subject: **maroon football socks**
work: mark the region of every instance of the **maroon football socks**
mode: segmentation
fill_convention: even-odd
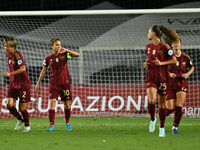
[[[49,110],[49,118],[50,126],[54,126],[55,112],[55,110]]]
[[[25,126],[29,126],[29,115],[27,110],[25,110],[21,112],[25,123]]]
[[[13,116],[17,118],[17,119],[22,121],[23,123],[23,120],[21,116],[17,110],[15,106],[14,106],[10,108],[8,108],[8,109]]]
[[[166,117],[166,113],[165,115],[166,111],[166,108],[162,109],[163,108],[159,108],[159,112],[160,124],[160,128],[164,128],[165,121]]]
[[[176,106],[175,109],[175,114],[173,126],[178,127],[182,117],[182,107],[178,106]]]
[[[148,108],[151,119],[151,121],[154,121],[155,119],[155,104],[148,104]]]
[[[66,110],[65,108],[65,117],[66,123],[69,123],[69,121],[71,113],[71,109]]]

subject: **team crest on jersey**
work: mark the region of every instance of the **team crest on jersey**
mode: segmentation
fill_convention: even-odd
[[[168,52],[169,55],[171,56],[173,54],[173,50],[171,48]]]
[[[59,60],[58,57],[57,59],[56,57],[55,62],[57,62],[58,64]]]
[[[156,52],[154,49],[152,53],[154,56]]]
[[[161,51],[160,49],[158,52],[159,55],[162,55],[163,53],[162,49]]]
[[[11,62],[13,61],[9,60],[9,64],[11,64]]]
[[[193,65],[192,61],[190,59],[190,65]]]
[[[179,61],[177,61],[176,64],[176,66],[179,66]]]
[[[12,61],[12,64],[15,64],[15,61]]]
[[[67,57],[63,56],[62,55],[61,60],[63,60]]]

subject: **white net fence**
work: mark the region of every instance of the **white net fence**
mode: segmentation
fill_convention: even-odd
[[[18,42],[17,50],[21,52],[25,60],[29,77],[32,83],[31,94],[31,101],[29,104],[29,110],[31,117],[48,117],[48,106],[49,95],[48,91],[49,75],[49,71],[46,75],[41,85],[40,91],[38,95],[34,93],[33,88],[39,76],[41,70],[44,57],[51,52],[49,44],[51,38],[60,38],[63,47],[77,51],[81,54],[79,58],[73,58],[69,60],[69,69],[72,80],[72,92],[73,96],[72,107],[72,116],[143,116],[147,114],[147,103],[148,99],[146,95],[145,82],[146,71],[143,67],[143,63],[146,56],[145,45],[148,43],[147,36],[148,29],[155,24],[168,26],[177,31],[181,38],[183,43],[183,51],[191,56],[195,67],[195,71],[189,79],[189,89],[184,109],[185,116],[191,116],[195,117],[200,116],[200,63],[200,20],[199,13],[180,13],[178,14],[157,14],[117,15],[87,15],[81,16],[77,15],[65,16],[20,16],[0,17],[0,31],[1,41],[4,37],[11,36],[16,38]],[[6,108],[6,93],[9,79],[0,76],[0,118],[7,118],[11,117]],[[0,67],[1,73],[8,70],[5,54],[3,50],[3,45],[1,42],[0,47],[2,51],[0,55]],[[63,116],[63,105],[58,99],[56,109],[56,116]]]

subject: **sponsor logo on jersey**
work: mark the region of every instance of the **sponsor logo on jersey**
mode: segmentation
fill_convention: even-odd
[[[11,64],[11,62],[13,61],[9,60],[9,64]]]
[[[156,52],[154,49],[152,53],[154,56]]]
[[[193,65],[192,61],[190,59],[190,65]]]
[[[23,64],[22,63],[22,60],[18,60],[17,63],[19,65]]]
[[[179,66],[179,61],[177,61],[176,64],[176,66]]]
[[[168,52],[168,53],[170,56],[173,55],[173,50],[171,48]]]
[[[55,62],[57,62],[58,64],[59,60],[58,57],[57,59],[56,57]]]
[[[159,55],[162,55],[163,53],[162,49],[161,51],[160,49],[158,52]]]
[[[12,61],[12,64],[15,64],[15,61]]]
[[[186,65],[186,62],[183,62],[182,65]]]

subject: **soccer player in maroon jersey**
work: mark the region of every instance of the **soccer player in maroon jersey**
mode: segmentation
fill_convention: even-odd
[[[166,102],[167,114],[165,115],[168,115],[174,111],[175,108],[175,113],[173,125],[172,129],[172,133],[174,134],[178,134],[178,130],[177,130],[182,117],[182,108],[184,104],[186,96],[186,93],[188,88],[187,79],[194,71],[194,67],[192,62],[189,56],[181,51],[181,41],[179,40],[175,42],[174,42],[171,44],[174,52],[177,59],[177,63],[169,66],[169,77],[170,75],[169,81],[169,85],[170,89],[168,95],[169,95]],[[189,71],[186,71],[187,68],[189,68]]]
[[[149,29],[148,38],[148,39],[152,41],[153,42],[147,45],[146,44],[146,48],[148,57],[146,61],[144,63],[144,67],[148,67],[146,78],[147,93],[149,100],[149,105],[148,107],[151,119],[149,127],[149,132],[154,132],[155,128],[156,119],[155,114],[155,102],[158,94],[159,115],[160,121],[159,136],[161,137],[165,137],[165,131],[164,127],[165,119],[165,104],[167,97],[167,92],[166,94],[167,86],[167,81],[168,73],[167,68],[169,64],[173,64],[177,62],[176,58],[173,52],[174,51],[170,49],[170,46],[165,43],[160,39],[162,35],[164,33],[168,40],[169,39],[173,37],[174,35],[168,27],[155,25]]]
[[[5,51],[6,52],[7,60],[10,72],[3,72],[3,76],[8,77],[10,77],[10,81],[9,86],[7,93],[7,107],[11,114],[19,120],[14,128],[15,130],[19,130],[24,122],[25,124],[24,132],[28,132],[31,131],[29,124],[29,115],[27,109],[27,104],[30,100],[30,87],[31,83],[28,77],[26,70],[25,63],[23,57],[20,52],[16,50],[17,43],[15,39],[11,37],[10,38],[6,38],[3,42]],[[22,115],[22,117],[19,113],[14,105],[14,104],[19,97],[19,109]]]
[[[70,74],[69,73],[67,64],[68,58],[73,57],[78,57],[80,54],[74,51],[67,49],[61,47],[61,41],[58,39],[53,39],[50,41],[50,45],[52,49],[52,53],[51,53],[45,57],[43,64],[43,68],[41,72],[37,83],[35,87],[35,91],[38,91],[40,84],[40,83],[46,72],[48,66],[50,69],[50,85],[49,89],[50,97],[49,120],[50,124],[48,131],[55,131],[54,123],[55,113],[56,99],[57,101],[59,94],[61,98],[62,99],[60,100],[64,102],[65,120],[66,130],[72,130],[71,126],[69,122],[71,111],[71,106],[70,102],[72,99],[70,88],[71,80]]]

